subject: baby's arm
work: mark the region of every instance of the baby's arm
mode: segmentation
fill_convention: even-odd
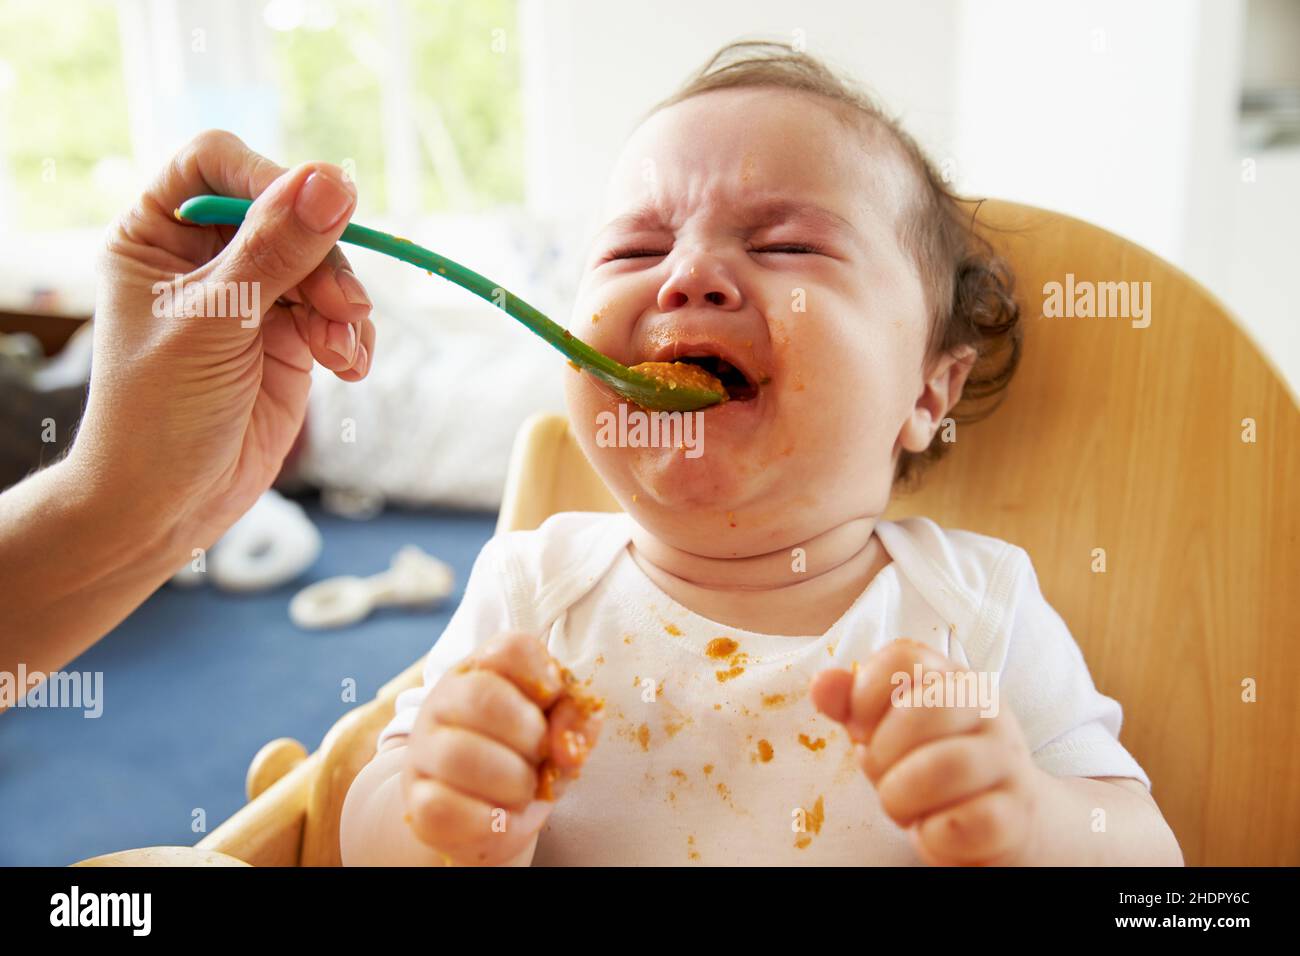
[[[1044,777],[1043,812],[1037,815],[1040,830],[1028,842],[1022,863],[1026,865],[1068,865],[1101,866],[1154,865],[1183,866],[1184,862],[1179,844],[1151,795],[1140,781],[1130,778],[1100,778],[1056,777],[1039,770]],[[1098,820],[1105,820],[1105,830],[1098,832]]]
[[[407,757],[406,738],[392,738],[359,773],[347,795],[341,821],[341,850],[343,864],[349,866],[443,866],[450,862],[443,854],[421,841],[406,820],[408,809],[401,788],[401,773]],[[529,866],[536,846],[535,836],[520,855],[502,865]]]

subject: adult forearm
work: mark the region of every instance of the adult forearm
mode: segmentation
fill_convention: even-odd
[[[89,464],[68,457],[0,494],[0,584],[4,591],[0,606],[0,671],[14,672],[21,661],[30,673],[60,669],[122,620],[175,571],[184,559],[172,544],[164,508],[134,499],[128,488],[115,491],[100,486]]]

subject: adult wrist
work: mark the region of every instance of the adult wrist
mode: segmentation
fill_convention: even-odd
[[[153,498],[141,484],[118,480],[111,469],[74,445],[68,456],[46,470],[51,500],[73,529],[79,549],[105,576],[124,570],[159,577],[160,584],[188,559],[189,552],[181,549],[178,539],[176,510]]]

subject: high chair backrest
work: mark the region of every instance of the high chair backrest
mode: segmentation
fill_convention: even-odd
[[[1025,331],[1024,358],[1001,407],[986,421],[958,428],[948,454],[925,475],[920,489],[894,500],[887,517],[923,514],[943,525],[992,535],[1025,547],[1034,562],[1043,592],[1069,625],[1100,689],[1124,705],[1123,741],[1152,777],[1154,794],[1179,839],[1188,865],[1300,864],[1300,629],[1296,622],[1300,537],[1300,409],[1280,376],[1218,302],[1194,281],[1151,253],[1109,232],[1067,216],[1004,202],[986,202],[977,211],[984,233],[1013,267]],[[584,459],[562,416],[546,415],[529,420],[518,437],[498,530],[534,528],[552,513],[568,510],[617,510],[619,506]],[[1120,301],[1115,282],[1145,297],[1146,318],[1129,302],[1129,317],[1084,317],[1084,295],[1093,294],[1093,314]],[[1072,317],[1044,318],[1046,296],[1057,291],[1079,307],[1052,310]]]

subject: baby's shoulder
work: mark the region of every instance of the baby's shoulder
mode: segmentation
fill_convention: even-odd
[[[630,519],[623,513],[589,512],[562,512],[550,516],[536,529],[504,532],[493,537],[484,548],[484,557],[500,571],[506,574],[535,601],[553,595],[560,590],[578,588],[584,591],[607,570],[631,539]]]
[[[1023,573],[1031,565],[1027,553],[1017,545],[995,537],[963,529],[944,528],[931,519],[923,516],[912,516],[893,522],[879,522],[877,531],[886,549],[907,573],[937,581],[945,588],[958,591],[967,602],[979,606],[1001,580]]]

